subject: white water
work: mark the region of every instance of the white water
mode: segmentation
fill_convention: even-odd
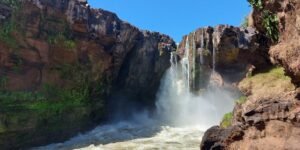
[[[186,92],[190,91],[190,80],[191,82],[190,77],[190,56],[189,52],[190,52],[189,40],[189,36],[187,36],[185,46],[185,52],[184,56],[181,61],[183,71],[181,71],[182,75],[183,75],[184,79],[185,82],[183,82],[181,83],[186,85],[184,86],[187,88],[183,88],[181,89],[186,91]],[[173,67],[175,66],[171,66],[171,68]],[[175,68],[176,70],[178,69],[176,68]]]
[[[157,94],[157,111],[155,115],[151,117],[149,117],[148,113],[139,113],[131,120],[118,122],[100,126],[85,134],[79,135],[63,143],[52,144],[44,147],[36,148],[34,149],[45,150],[67,150],[71,149],[94,150],[183,150],[194,150],[199,149],[200,142],[204,131],[208,128],[219,123],[223,115],[233,109],[233,98],[231,94],[219,88],[212,88],[208,89],[200,95],[194,95],[189,90],[190,83],[189,52],[189,40],[187,39],[185,56],[181,62],[177,62],[177,57],[175,53],[171,53],[171,68],[167,71],[162,80],[160,88]]]

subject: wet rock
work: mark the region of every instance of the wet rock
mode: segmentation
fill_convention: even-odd
[[[230,143],[234,141],[238,141],[243,139],[242,138],[244,134],[241,128],[237,126],[235,126],[225,129],[221,128],[218,126],[214,126],[207,130],[202,138],[202,141],[200,147],[201,150],[216,150],[214,149],[223,150],[228,149],[228,143]]]
[[[189,60],[190,66],[196,66],[193,68],[191,67],[190,71],[194,78],[190,79],[196,81],[202,80],[205,81],[209,81],[210,76],[213,69],[219,73],[222,79],[230,84],[236,83],[246,76],[246,74],[248,71],[248,66],[252,66],[257,69],[261,69],[270,64],[266,49],[267,45],[265,45],[264,41],[264,37],[258,33],[255,29],[250,27],[246,28],[241,28],[225,25],[219,25],[214,28],[210,27],[205,28],[201,28],[195,31],[184,37],[182,41],[179,45],[178,54],[183,58],[185,51],[189,50]],[[204,88],[207,86],[208,82],[194,86],[195,85],[191,85],[197,90],[200,88]],[[187,38],[188,40],[188,48],[187,45]]]

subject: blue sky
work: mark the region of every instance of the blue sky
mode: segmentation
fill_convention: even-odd
[[[191,32],[200,27],[209,26],[214,26],[218,24],[226,24],[238,26],[240,25],[244,18],[251,10],[247,1],[248,0],[88,0],[89,4],[94,8],[100,8],[114,12],[118,15],[120,19],[124,20],[141,29],[160,32],[171,36],[177,42],[181,41],[182,36]]]

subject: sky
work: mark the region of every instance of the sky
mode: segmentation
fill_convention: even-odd
[[[176,42],[180,42],[183,36],[195,30],[200,27],[213,26],[220,24],[227,24],[236,26],[240,26],[244,19],[250,12],[251,8],[246,0],[88,0],[89,4],[94,8],[101,8],[116,13],[119,18],[141,29],[159,32],[171,36]]]

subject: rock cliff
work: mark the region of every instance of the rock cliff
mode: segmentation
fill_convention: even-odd
[[[190,69],[190,74],[192,74],[191,83],[198,83],[196,81],[202,81],[196,85],[190,84],[195,91],[206,87],[211,80],[216,81],[219,86],[227,86],[223,84],[235,84],[245,77],[251,67],[256,68],[256,70],[260,70],[270,65],[267,48],[264,42],[268,40],[266,37],[256,31],[256,29],[250,27],[246,28],[241,28],[225,25],[221,25],[214,27],[201,28],[183,37],[183,39],[179,46],[177,53],[182,59],[187,54],[188,54]],[[214,69],[218,75],[211,75]]]
[[[299,12],[299,1],[289,0],[248,0],[254,9],[252,14],[249,20],[253,20],[252,24],[260,34],[265,35],[267,38],[264,51],[268,52],[267,54],[274,66],[266,67],[262,70],[255,71],[252,75],[242,79],[238,84],[238,88],[242,91],[245,96],[241,100],[237,101],[236,105],[228,120],[222,120],[229,122],[229,126],[216,126],[209,129],[204,136],[200,148],[204,150],[209,149],[295,149],[299,149],[298,143],[300,138],[299,133],[300,129],[299,126],[300,120],[299,116],[300,112],[299,101],[299,78],[298,74],[299,68],[298,62],[299,58],[298,54],[299,48],[298,16]]]
[[[142,107],[154,107],[155,94],[158,88],[161,77],[170,64],[170,52],[175,50],[176,45],[170,37],[155,32],[143,31],[121,20],[113,13],[100,9],[91,9],[86,0],[28,0],[24,1],[14,0],[5,0],[0,2],[0,114],[0,147],[4,149],[14,149],[40,145],[63,140],[79,132],[92,127],[102,121],[109,115],[106,110],[115,99],[110,95],[118,95],[138,104]]]

